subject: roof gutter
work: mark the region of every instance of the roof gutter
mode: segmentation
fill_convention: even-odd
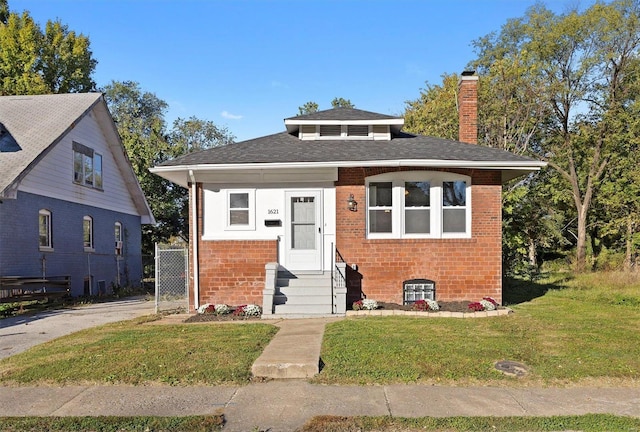
[[[193,258],[193,281],[194,285],[193,289],[194,291],[194,309],[197,311],[199,307],[199,265],[198,246],[197,201],[197,186],[193,170],[189,170],[189,177],[191,181],[192,191],[192,197],[191,201],[192,207],[192,211],[191,230],[193,234],[192,242]]]
[[[163,166],[157,166],[150,169],[152,173],[195,171],[251,170],[305,168],[303,169],[315,168],[365,167],[400,167],[421,166],[437,168],[467,168],[513,170],[530,170],[535,171],[547,166],[546,162],[534,160],[528,161],[480,161],[446,160],[403,159],[401,160],[342,161],[321,162],[249,163],[227,164],[206,164]]]

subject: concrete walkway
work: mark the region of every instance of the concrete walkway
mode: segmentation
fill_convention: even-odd
[[[312,318],[308,319],[289,319],[272,322],[280,329],[252,366],[252,374],[256,377],[273,378],[278,379],[285,378],[289,379],[310,378],[319,373],[320,354],[324,330],[327,323],[334,322],[342,318]]]
[[[172,416],[205,415],[222,411],[227,421],[224,431],[247,431],[256,429],[275,431],[294,431],[312,417],[319,415],[356,416],[436,417],[459,416],[531,416],[576,415],[591,413],[604,413],[640,417],[640,388],[528,388],[450,387],[415,385],[364,386],[335,386],[313,385],[301,380],[281,380],[244,386],[214,387],[126,386],[0,387],[0,416]]]

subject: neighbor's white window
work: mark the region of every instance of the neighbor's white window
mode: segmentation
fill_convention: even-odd
[[[229,190],[227,193],[227,228],[233,230],[251,230],[255,229],[255,190]]]
[[[39,249],[51,249],[52,247],[51,217],[51,212],[42,208],[39,212]]]
[[[88,216],[83,216],[83,244],[85,251],[94,251],[93,225],[93,221],[92,217]]]
[[[388,173],[370,177],[366,181],[367,195],[368,238],[470,238],[471,232],[470,177],[457,174],[421,171]]]
[[[123,255],[123,230],[122,225],[120,222],[116,222],[114,226],[115,242],[115,253],[118,257]]]
[[[79,184],[99,189],[103,189],[102,156],[89,147],[73,141],[73,166],[74,174],[73,181]]]

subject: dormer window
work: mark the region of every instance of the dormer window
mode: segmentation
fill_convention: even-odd
[[[341,136],[341,125],[320,125],[320,135],[321,137],[330,136],[337,136],[337,137]]]
[[[352,136],[365,137],[369,136],[369,126],[367,125],[347,125],[347,136]]]

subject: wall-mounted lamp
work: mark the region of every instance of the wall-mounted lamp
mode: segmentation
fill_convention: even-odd
[[[357,212],[357,205],[358,205],[357,201],[355,201],[353,194],[350,194],[348,199],[347,200],[347,208],[351,211]]]

